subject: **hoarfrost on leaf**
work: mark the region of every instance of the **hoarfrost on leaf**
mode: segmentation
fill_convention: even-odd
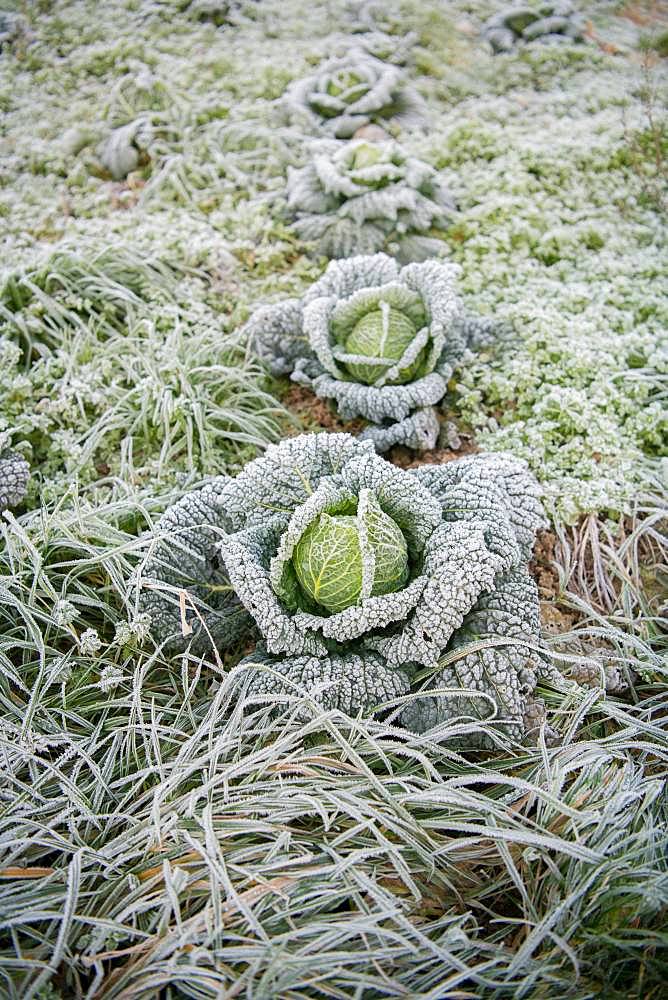
[[[534,6],[524,5],[511,7],[489,18],[482,27],[482,38],[490,44],[494,53],[510,52],[515,48],[535,41],[545,45],[558,45],[584,41],[585,22],[583,16],[578,14],[570,0],[553,0],[553,2],[542,2]]]
[[[219,494],[226,477],[218,477],[201,489],[187,494],[167,510],[155,525],[147,558],[137,574],[140,614],[129,626],[140,642],[145,636],[150,621],[150,633],[168,649],[191,647],[196,652],[211,652],[212,648],[225,649],[248,631],[250,620],[235,595],[215,547],[230,523]]]
[[[26,495],[30,472],[29,463],[18,453],[9,449],[0,452],[0,512],[8,508],[18,505]]]
[[[99,146],[97,150],[100,162],[105,169],[110,173],[113,179],[119,181],[124,179],[142,163],[142,156],[146,156],[147,147],[150,141],[150,134],[148,125],[142,118],[114,129],[107,138]]]

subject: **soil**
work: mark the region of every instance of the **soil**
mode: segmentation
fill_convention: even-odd
[[[298,385],[291,385],[282,399],[283,404],[297,415],[302,421],[308,430],[315,430],[319,428],[333,432],[346,432],[352,434],[358,434],[365,425],[363,420],[342,421],[331,404],[326,400],[321,399],[306,387]]]
[[[438,448],[418,454],[403,446],[398,445],[389,450],[385,456],[394,464],[403,469],[415,468],[427,464],[443,464],[460,458],[468,454],[476,453],[479,449],[473,438],[461,435],[461,446],[458,450],[444,449]]]
[[[559,575],[556,567],[555,556],[556,535],[551,530],[543,530],[538,533],[529,569],[538,587],[540,606],[541,622],[545,631],[554,634],[559,634],[570,631],[580,616],[573,609],[560,606],[560,594]]]

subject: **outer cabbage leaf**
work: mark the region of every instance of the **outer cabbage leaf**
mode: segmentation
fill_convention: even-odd
[[[427,451],[436,447],[437,442],[440,431],[440,425],[434,409],[430,405],[417,410],[407,417],[393,423],[386,427],[379,425],[371,425],[360,434],[360,440],[371,440],[377,452],[382,453],[397,444],[418,451]]]
[[[352,459],[365,455],[371,460],[376,458],[371,442],[361,443],[347,434],[310,434],[286,439],[278,445],[270,445],[262,456],[248,463],[238,476],[225,482],[220,495],[230,532],[237,531],[248,527],[265,526],[273,515],[289,515],[309,498],[322,479],[338,475]]]
[[[547,527],[540,498],[540,489],[525,461],[504,453],[494,453],[487,455],[472,455],[444,465],[425,465],[410,471],[441,502],[445,519],[454,521],[466,518],[485,519],[491,522],[493,531],[498,522],[498,513],[500,509],[506,513],[510,529],[523,559],[529,559],[537,530]],[[497,529],[497,540],[491,544],[500,544],[501,536]]]
[[[401,715],[402,724],[415,731],[423,731],[454,718],[495,719],[503,723],[505,730],[515,736],[521,736],[524,726],[523,716],[527,700],[535,688],[540,670],[540,659],[535,647],[540,643],[539,601],[535,584],[524,567],[517,567],[496,581],[493,591],[482,595],[452,638],[445,651],[446,665],[431,678],[425,696],[410,703]],[[431,697],[427,692],[434,689],[450,689],[452,693]],[[493,645],[500,640],[505,644]]]
[[[291,373],[299,359],[311,352],[303,328],[303,306],[301,301],[296,299],[288,299],[279,303],[262,307],[255,312],[244,329],[249,340],[258,355],[274,375],[283,375]]]
[[[202,489],[187,494],[165,511],[155,526],[154,539],[146,560],[137,578],[140,610],[150,615],[153,635],[157,641],[164,642],[167,649],[182,649],[188,647],[195,653],[211,652],[212,643],[220,650],[226,649],[251,630],[252,621],[233,591],[216,546],[229,523],[221,497],[221,490],[227,480],[220,476]]]
[[[251,669],[254,664],[259,668],[250,681],[249,692],[255,698],[274,700],[277,696],[291,696],[295,698],[309,694],[325,711],[335,709],[352,716],[407,694],[410,686],[410,671],[388,668],[381,657],[371,652],[350,651],[343,655],[332,654],[323,656],[271,657],[260,645],[253,654],[242,660],[240,666]],[[300,709],[299,716],[306,721],[310,716],[308,710]]]
[[[23,499],[26,493],[30,472],[29,463],[18,453],[11,450],[0,451],[0,512],[8,508],[18,505]]]

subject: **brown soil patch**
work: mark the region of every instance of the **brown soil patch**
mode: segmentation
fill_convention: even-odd
[[[543,530],[538,535],[529,569],[537,584],[539,593],[541,622],[546,632],[554,634],[570,631],[580,616],[573,609],[560,606],[560,592],[559,577],[555,562],[555,547],[557,539],[553,531]]]
[[[461,434],[461,447],[457,450],[436,448],[419,454],[403,446],[398,445],[389,450],[385,457],[394,464],[403,469],[415,468],[428,464],[443,464],[460,458],[466,455],[475,453],[479,450],[474,438]]]
[[[358,419],[346,422],[341,420],[332,404],[318,397],[306,387],[292,384],[282,399],[283,404],[298,416],[308,430],[323,429],[333,432],[346,432],[352,434],[358,434],[364,427],[364,421]]]

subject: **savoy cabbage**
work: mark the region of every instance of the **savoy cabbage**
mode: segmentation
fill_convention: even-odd
[[[455,366],[467,356],[467,349],[495,335],[494,321],[465,316],[456,289],[457,266],[435,260],[401,266],[392,258],[381,253],[331,262],[323,276],[313,284],[301,300],[292,299],[258,309],[247,324],[246,333],[255,350],[275,374],[292,373],[293,380],[309,386],[319,397],[334,400],[343,419],[362,417],[371,424],[363,433],[382,452],[398,442],[419,451],[434,447],[438,433],[438,421],[432,407],[442,399]]]
[[[534,6],[523,5],[512,7],[493,16],[483,25],[482,36],[491,46],[495,53],[507,52],[519,45],[535,42],[548,45],[565,44],[582,41],[584,37],[584,20],[575,10],[570,0],[549,0]]]
[[[284,96],[284,104],[290,117],[310,132],[345,139],[350,138],[361,127],[370,123],[384,124],[390,121],[408,125],[420,123],[424,113],[424,105],[421,97],[405,80],[400,68],[376,58],[361,46],[352,49],[347,55],[330,59],[321,65],[314,74],[295,81],[289,86]]]
[[[101,164],[114,180],[123,180],[133,171],[148,161],[148,155],[146,151],[150,138],[150,126],[144,117],[113,129],[106,138],[97,146],[97,155]]]
[[[450,224],[455,210],[455,203],[440,175],[428,164],[409,155],[400,144],[386,137],[386,141],[371,141],[361,138],[348,142],[320,140],[311,144],[309,161],[302,169],[288,168],[287,201],[293,229],[302,240],[315,243],[316,252],[330,258],[348,257],[354,253],[370,253],[388,249],[402,262],[425,260],[443,249],[442,241],[430,232],[442,230]]]
[[[306,692],[322,704],[354,715],[414,693],[401,715],[402,723],[418,731],[459,716],[498,720],[518,736],[541,669],[537,589],[527,569],[536,530],[544,524],[538,487],[523,462],[502,454],[475,455],[447,464],[402,471],[376,454],[371,444],[344,434],[319,433],[286,439],[249,464],[236,478],[219,477],[201,490],[187,495],[157,524],[156,547],[140,579],[142,609],[152,612],[154,637],[180,645],[211,636],[220,650],[232,646],[252,620],[259,647],[245,662],[253,694],[268,696]],[[431,675],[426,688],[414,689],[417,675]]]
[[[16,45],[21,42],[25,43],[31,39],[31,33],[29,25],[26,18],[14,11],[0,10],[0,53],[5,48],[10,50]]]

